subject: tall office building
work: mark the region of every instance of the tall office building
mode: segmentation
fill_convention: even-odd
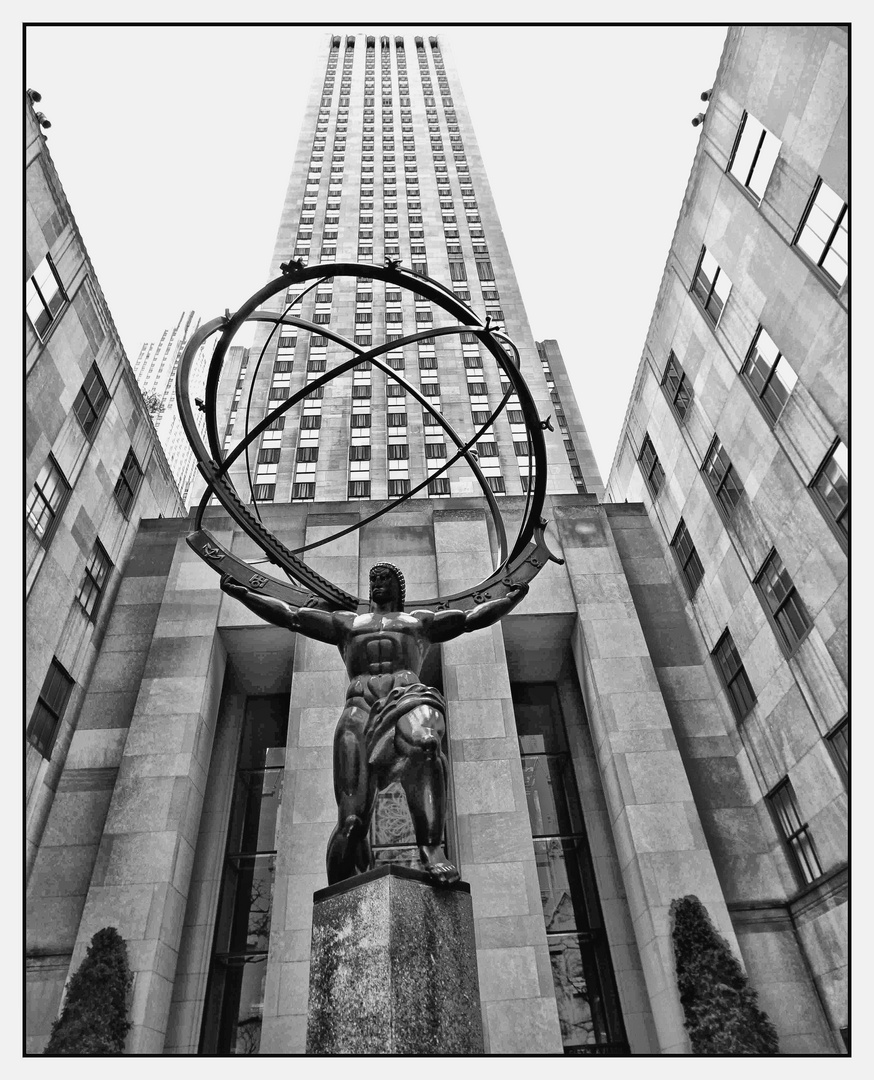
[[[26,611],[25,745],[26,865],[32,866],[56,792],[63,789],[67,752],[140,519],[179,516],[183,506],[49,152],[33,103],[40,95],[29,91],[25,112],[26,147],[25,342],[26,484],[25,573]]]
[[[730,31],[658,298],[609,481],[610,496],[644,503],[731,709],[731,723],[714,727],[702,717],[689,717],[677,727],[705,800],[708,830],[717,845],[735,850],[742,819],[764,821],[776,873],[762,875],[734,853],[731,872],[734,920],[785,925],[795,935],[833,1029],[847,1026],[848,566],[849,502],[848,479],[848,36],[844,27],[739,27]]]
[[[330,36],[320,56],[280,224],[271,277],[289,260],[381,262],[387,256],[449,284],[476,311],[501,321],[520,349],[522,370],[549,430],[548,543],[565,562],[544,565],[524,602],[498,625],[434,647],[421,676],[446,696],[451,798],[446,847],[471,887],[485,1050],[494,1054],[689,1053],[672,952],[670,902],[694,893],[746,971],[787,1052],[839,1053],[846,1014],[827,997],[827,961],[816,960],[799,927],[807,911],[839,913],[839,877],[819,880],[795,909],[777,897],[787,869],[778,823],[767,815],[747,757],[735,752],[733,707],[654,525],[641,503],[599,502],[603,489],[557,345],[531,336],[459,84],[443,37]],[[117,926],[133,963],[128,1053],[302,1053],[305,1047],[313,892],[325,885],[325,847],[336,820],[331,745],[347,679],[338,650],[265,623],[218,589],[218,575],[185,544],[190,518],[141,524],[108,622],[29,879],[30,1047],[41,1050],[59,1008],[65,977],[77,968],[96,929]],[[427,475],[447,454],[438,425],[378,370],[359,366],[275,420],[254,447],[252,487],[264,525],[291,549],[345,535],[306,554],[307,563],[345,589],[366,597],[370,565],[388,558],[403,569],[408,601],[465,591],[492,571],[496,537],[485,502],[461,467],[427,484]],[[272,338],[259,330],[250,349],[231,347],[217,393],[225,449],[278,403],[348,355],[329,339],[284,328]],[[502,397],[501,374],[473,339],[437,336],[390,352],[388,361],[469,438]],[[357,280],[326,280],[297,303],[297,285],[273,303],[368,344],[441,325],[441,313],[363,273]],[[510,524],[523,516],[528,440],[513,402],[478,444],[479,462]],[[377,802],[371,837],[377,860],[416,864],[415,844],[404,802],[391,788]],[[755,69],[733,30],[714,89],[714,103],[732,98]],[[217,505],[206,510],[204,525],[229,549],[262,570],[257,547]],[[801,35],[795,44],[810,87],[827,48]],[[363,523],[377,505],[425,480],[422,491],[384,518]],[[242,460],[232,475],[244,498],[250,490]],[[804,830],[786,840],[807,852]],[[706,166],[698,156],[690,191]]]
[[[193,454],[180,420],[176,404],[175,381],[178,364],[188,340],[199,328],[201,319],[192,311],[182,313],[175,326],[165,328],[157,342],[144,342],[133,365],[134,373],[147,402],[162,446],[183,500],[187,500],[196,468]],[[202,347],[198,350],[192,369],[193,385],[204,385],[209,349]],[[203,438],[206,432],[205,417],[198,411],[197,422]]]
[[[576,409],[571,461],[563,441],[571,438],[555,381],[547,385],[457,75],[442,39],[333,36],[328,43],[309,97],[283,209],[270,274],[292,257],[309,263],[376,262],[393,259],[451,285],[457,298],[504,327],[520,350],[522,371],[543,416],[555,417],[547,437],[551,491],[604,491],[582,421]],[[382,499],[407,492],[448,456],[444,433],[437,421],[381,373],[360,367],[316,392],[261,439],[253,484],[258,502]],[[447,315],[398,288],[365,277],[327,280],[296,303],[301,287],[273,299],[272,308],[311,319],[365,347],[453,321]],[[497,366],[483,355],[473,334],[438,337],[388,353],[388,363],[416,386],[459,432],[470,437],[499,402],[504,386]],[[245,378],[229,368],[218,397],[226,449],[232,445],[248,410],[249,425],[347,354],[324,337],[299,334],[289,326],[262,351],[271,329],[260,325]],[[522,494],[528,475],[528,443],[518,404],[511,396],[506,412],[477,443],[478,461],[494,493]],[[422,498],[476,494],[475,482],[462,460],[420,492]],[[248,490],[244,460],[231,471],[240,491]]]

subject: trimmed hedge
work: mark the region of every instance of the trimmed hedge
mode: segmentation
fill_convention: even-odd
[[[706,910],[697,897],[691,895],[672,901],[670,910],[674,926],[672,932],[677,974],[677,983],[693,1054],[773,1055],[779,1053],[777,1032],[767,1015],[758,1008],[757,994],[749,985],[746,975],[724,939],[717,933]]]
[[[131,1025],[127,1018],[127,999],[133,979],[128,963],[126,945],[116,929],[108,927],[98,931],[92,938],[86,956],[70,981],[62,1013],[53,1025],[50,1040],[44,1053],[51,1055],[118,1055],[123,1053],[125,1038]]]

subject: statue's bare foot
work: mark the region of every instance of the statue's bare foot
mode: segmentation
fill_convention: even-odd
[[[457,881],[460,877],[458,870],[446,857],[440,844],[432,846],[423,846],[419,848],[420,857],[424,870],[439,881],[446,883]]]

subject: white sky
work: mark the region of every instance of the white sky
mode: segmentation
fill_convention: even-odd
[[[195,309],[206,319],[238,306],[265,282],[319,40],[327,31],[445,35],[450,41],[535,338],[559,340],[603,477],[606,482],[699,136],[690,119],[703,107],[698,95],[714,81],[726,27],[355,25],[340,21],[322,26],[38,26],[27,29],[25,82],[43,95],[39,108],[51,122],[48,145],[130,360],[186,309]]]

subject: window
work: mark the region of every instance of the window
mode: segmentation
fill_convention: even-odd
[[[440,387],[438,382],[422,382],[420,388],[422,395],[426,397],[440,397]]]
[[[499,476],[487,476],[486,478],[488,485],[492,492],[501,494],[505,493],[505,485],[503,476],[497,475]]]
[[[370,480],[354,480],[348,482],[348,498],[370,498],[370,488],[371,484]]]
[[[56,320],[67,301],[67,297],[50,256],[46,255],[26,284],[26,309],[28,317],[41,340],[45,340],[49,329]]]
[[[794,243],[839,287],[843,285],[848,275],[848,206],[820,177],[817,181]]]
[[[714,437],[703,464],[702,470],[723,511],[730,517],[741,496],[743,489],[729,458],[718,438]]]
[[[371,417],[370,413],[353,413],[351,419],[351,428],[369,428],[371,425]]]
[[[39,540],[47,545],[69,495],[70,488],[54,459],[50,456],[41,470],[28,497],[26,508],[27,521]]]
[[[273,502],[275,493],[275,483],[255,483],[253,491],[253,498],[255,502]]]
[[[292,500],[306,501],[313,500],[315,495],[315,482],[297,482],[292,485]]]
[[[387,397],[393,397],[395,398],[404,397],[405,393],[404,387],[395,383],[387,383],[386,390]]]
[[[407,460],[409,456],[409,447],[407,443],[388,444],[388,460]]]
[[[747,715],[755,703],[756,698],[729,631],[726,630],[719,640],[712,654],[718,674],[727,694],[736,719],[741,720]]]
[[[669,356],[662,382],[662,386],[674,412],[681,421],[685,418],[692,401],[692,392],[689,382],[672,351]]]
[[[477,260],[476,265],[479,279],[484,281],[488,280],[489,281],[494,280],[494,274],[491,262],[487,260]]]
[[[524,441],[514,440],[513,445],[516,456],[526,457],[530,455],[530,445],[527,440]]]
[[[87,438],[91,439],[96,432],[97,425],[104,412],[109,400],[109,394],[94,362],[91,367],[73,405],[73,409],[80,423]]]
[[[371,457],[371,448],[369,444],[353,445],[349,447],[349,461],[369,461]]]
[[[681,517],[671,543],[672,547],[690,596],[694,594],[704,575],[704,569],[684,522]]]
[[[791,652],[806,635],[811,625],[811,620],[797,593],[793,583],[776,551],[772,550],[755,579],[755,584],[781,640],[787,651]]]
[[[262,1006],[271,928],[276,850],[276,832],[283,782],[289,701],[287,694],[247,698],[230,802],[230,821],[225,817],[227,836],[213,954],[206,995],[200,1052],[209,1055],[236,1055],[257,1054],[260,1046]]]
[[[664,480],[665,475],[648,434],[646,434],[642,443],[638,458],[644,478],[651,493],[654,497],[658,495]]]
[[[301,416],[300,428],[306,430],[319,429],[321,425],[321,416],[318,414],[305,414]]]
[[[561,1032],[566,1053],[606,1055],[628,1052],[583,813],[558,688],[555,683],[512,683],[511,692],[541,900]]]
[[[276,464],[280,459],[280,448],[263,448],[258,451],[257,464]]]
[[[112,566],[108,556],[99,541],[95,541],[91,557],[86,565],[85,574],[77,596],[79,602],[90,619],[94,619],[97,614],[104,589],[110,573]]]
[[[127,515],[136,497],[143,477],[143,473],[132,449],[130,449],[123,465],[115,487],[115,497],[123,513]]]
[[[844,782],[845,786],[849,787],[849,717],[844,717],[826,737],[826,741],[835,764]]]
[[[293,348],[296,344],[296,336],[285,335],[281,335],[278,340],[278,348],[282,349]]]
[[[446,442],[440,441],[438,442],[426,442],[425,447],[425,455],[427,459],[446,459]]]
[[[768,801],[790,861],[799,879],[808,885],[822,875],[822,871],[807,824],[802,822],[794,791],[787,777],[767,797]]]
[[[74,682],[57,660],[53,658],[41,690],[26,733],[27,741],[36,748],[43,757],[50,758],[55,740]]]
[[[410,483],[409,479],[388,479],[388,497],[397,497],[405,494],[410,491]]]
[[[742,369],[742,374],[755,393],[768,419],[774,424],[782,411],[797,380],[797,376],[791,366],[764,329],[759,326]]]
[[[741,121],[729,164],[729,172],[760,201],[764,194],[780,149],[781,141],[764,128],[761,123],[748,113],[744,112]]]
[[[705,313],[715,328],[718,323],[731,289],[731,282],[704,246],[701,253],[691,289],[692,294],[700,303]]]
[[[318,446],[307,446],[301,445],[297,447],[296,456],[296,462],[318,462],[319,450]]]
[[[497,443],[493,441],[486,441],[480,440],[475,447],[480,457],[498,457],[498,452]]]
[[[829,452],[811,484],[811,488],[827,519],[835,528],[843,542],[847,540],[849,529],[848,452],[844,443],[838,438]]]
[[[387,415],[387,427],[406,427],[407,423],[407,414],[404,410],[403,412],[389,412]]]
[[[507,409],[507,415],[508,421],[511,425],[516,424],[524,424],[524,415],[521,409]]]
[[[428,482],[428,496],[445,496],[451,494],[450,481],[448,477],[439,477]]]
[[[485,382],[475,382],[469,381],[467,385],[468,391],[470,396],[483,396],[487,395],[487,388]]]

